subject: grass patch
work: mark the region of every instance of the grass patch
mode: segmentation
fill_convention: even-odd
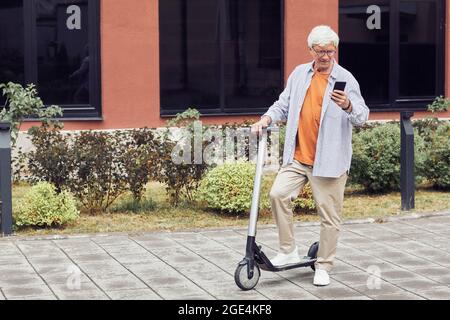
[[[84,214],[74,223],[63,228],[53,229],[37,229],[31,228],[18,230],[17,235],[24,235],[76,234],[121,232],[178,231],[195,229],[233,227],[246,227],[248,223],[248,214],[238,215],[226,214],[200,208],[194,204],[182,203],[177,209],[169,205],[164,186],[157,183],[150,183],[144,196],[144,200],[140,205],[132,202],[129,194],[123,196],[111,211],[102,215],[92,216]],[[425,185],[419,187],[416,191],[416,210],[408,212],[402,212],[400,207],[401,203],[401,194],[397,192],[381,195],[365,194],[360,186],[350,185],[346,189],[346,193],[344,201],[343,219],[383,218],[389,216],[398,216],[412,213],[431,212],[446,210],[450,208],[450,191],[444,191],[434,190]],[[294,222],[302,222],[321,221],[315,212],[303,212],[294,215]],[[13,204],[29,190],[29,186],[22,184],[13,186]],[[275,224],[270,211],[263,211],[260,216],[259,225]]]
[[[147,198],[140,200],[142,201],[137,201],[132,198],[128,198],[120,202],[112,208],[110,209],[110,213],[149,213],[155,210],[157,206],[155,200],[154,202],[151,198]]]

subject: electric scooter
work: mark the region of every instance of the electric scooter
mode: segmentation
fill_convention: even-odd
[[[274,266],[264,253],[261,246],[257,245],[256,241],[258,214],[259,216],[259,207],[263,169],[265,162],[268,135],[272,132],[276,132],[280,129],[276,127],[270,127],[263,130],[263,134],[259,136],[256,169],[252,198],[247,240],[245,258],[239,263],[235,272],[235,281],[238,287],[245,291],[251,290],[256,287],[261,275],[260,269],[271,272],[279,272],[297,268],[311,267],[315,271],[315,264],[319,247],[319,241],[312,244],[308,251],[307,256],[303,257],[299,263],[292,264],[281,266]]]

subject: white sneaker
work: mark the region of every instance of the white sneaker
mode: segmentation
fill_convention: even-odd
[[[320,269],[316,269],[313,284],[316,286],[328,286],[330,283],[330,278],[327,271],[325,270]]]
[[[296,248],[292,252],[288,254],[278,253],[276,257],[272,259],[271,260],[272,265],[276,267],[279,267],[292,264],[300,263],[301,260],[298,254],[298,247],[294,247]]]

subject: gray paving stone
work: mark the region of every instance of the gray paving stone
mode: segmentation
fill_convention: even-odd
[[[117,255],[123,254],[144,255],[148,253],[148,250],[138,245],[137,243],[131,242],[130,244],[112,245],[108,245],[102,244],[101,246],[103,250],[114,256]]]
[[[26,286],[22,285],[23,286],[18,286],[2,287],[3,294],[4,294],[7,299],[18,297],[34,297],[43,295],[47,296],[52,294],[51,290],[45,285],[29,285],[31,286],[25,285]]]
[[[82,301],[97,300],[111,300],[108,296],[100,291],[96,290],[91,291],[69,292],[60,293],[57,297],[61,300],[78,300]]]
[[[404,270],[398,269],[400,270],[395,270],[385,271],[381,272],[380,276],[384,279],[389,281],[398,280],[396,279],[405,280],[410,280],[418,277],[418,275],[411,271]]]
[[[68,258],[65,256],[60,256],[62,257],[42,258],[32,258],[29,260],[32,265],[36,267],[37,266],[55,265],[70,264],[72,263],[69,258]]]
[[[373,296],[373,299],[376,300],[422,300],[426,299],[422,297],[408,292],[402,292],[404,293],[392,294],[386,294],[377,296]]]
[[[423,291],[436,290],[443,289],[448,286],[446,286],[434,281],[426,279],[416,279],[412,280],[392,280],[392,283],[408,291],[414,292]]]
[[[10,265],[8,266],[17,265],[27,265],[28,263],[26,259],[26,258],[21,255],[3,255],[3,252],[2,255],[0,257],[0,266],[5,266]]]
[[[203,261],[199,263],[197,263],[173,264],[174,268],[180,272],[183,273],[203,273],[218,272],[223,271],[223,264],[221,263],[214,264],[206,260]],[[237,262],[235,263],[230,263],[228,262],[233,271],[233,274],[237,266]]]
[[[45,281],[48,285],[59,284],[65,284],[69,282],[73,279],[74,273],[66,272],[61,272],[59,273],[58,273],[42,275]],[[85,274],[76,272],[76,275],[81,283],[88,283],[92,281]]]
[[[9,279],[14,278],[31,277],[36,276],[36,272],[30,267],[26,268],[8,269],[0,270],[0,281]]]
[[[204,263],[205,260],[198,256],[194,254],[187,254],[183,255],[179,255],[167,256],[161,259],[165,262],[171,265],[179,265],[197,263],[199,264]]]
[[[395,250],[388,251],[381,249],[383,250],[372,251],[371,253],[378,258],[382,259],[387,261],[394,262],[401,260],[409,259],[411,256],[410,254],[400,251],[393,251]]]
[[[339,299],[333,299],[336,300],[373,300],[372,298],[362,295],[358,295],[360,296],[343,297],[337,298]]]
[[[201,234],[206,237],[212,239],[227,239],[239,237],[240,239],[241,235],[237,233],[233,230],[215,230],[213,231],[203,231],[199,234]]]
[[[428,267],[433,268],[438,266],[438,265],[432,262],[424,260],[420,258],[416,258],[412,257],[411,258],[394,261],[396,265],[406,269],[412,270],[418,267]]]
[[[78,279],[67,279],[63,282],[55,283],[48,283],[49,287],[53,289],[51,290],[58,291],[65,291],[74,292],[78,291],[95,290],[99,289],[94,282],[87,278],[83,278],[81,277]]]
[[[142,279],[150,288],[154,289],[159,288],[163,288],[175,286],[190,286],[194,285],[191,280],[181,275],[175,275],[177,276],[161,277],[142,278]]]
[[[7,300],[11,300],[28,301],[39,301],[37,300],[46,301],[57,300],[57,298],[53,295],[44,295],[40,296],[34,296],[14,297]]]
[[[133,244],[133,242],[128,235],[119,236],[115,236],[107,235],[104,237],[91,237],[89,240],[98,245],[128,245]]]
[[[127,270],[128,270],[139,277],[143,277],[147,278],[165,276],[175,276],[179,274],[174,268],[164,263],[157,263],[155,264],[143,264],[139,265],[135,264],[126,266]]]
[[[111,291],[131,289],[144,289],[148,288],[146,284],[142,281],[134,276],[130,274],[125,276],[110,278],[111,279],[102,278],[98,278],[92,277],[92,280],[101,288],[105,291]]]
[[[357,286],[364,285],[368,282],[369,278],[371,275],[365,272],[361,272],[353,273],[333,274],[331,274],[331,278],[336,280],[350,287],[357,285]]]
[[[258,288],[258,292],[259,292],[266,296],[270,299],[275,300],[319,300],[319,298],[315,296],[303,289],[299,287],[293,287],[291,288],[281,288],[283,289],[275,288]]]
[[[435,290],[427,291],[423,291],[417,292],[417,294],[431,300],[449,300],[450,298],[450,288],[446,287],[448,288]]]
[[[324,287],[317,287],[311,284],[303,288],[310,293],[319,298],[325,300],[338,300],[344,298],[348,298],[358,296],[365,296],[359,292],[350,287],[334,282],[329,285],[330,286]]]
[[[356,267],[341,261],[337,260],[335,263],[335,265],[330,273],[331,274],[352,273],[357,272],[361,269],[356,268]]]
[[[193,284],[189,284],[191,285],[177,286],[165,287],[161,287],[151,288],[155,291],[165,300],[186,300],[209,299],[214,299],[214,297],[206,291]]]
[[[80,262],[79,268],[85,273],[89,276],[100,278],[111,278],[115,276],[122,276],[127,274],[130,272],[126,268],[119,264],[115,262],[111,265],[103,264],[99,263],[95,263],[81,264]]]
[[[438,259],[439,260],[434,261],[436,265],[443,266],[449,268],[450,268],[450,257],[448,256],[443,256]]]
[[[33,250],[29,252],[24,252],[24,253],[29,260],[38,259],[50,259],[59,258],[61,257],[61,253],[58,251],[54,252],[43,250],[44,249],[40,249],[38,250]]]
[[[149,289],[134,289],[132,290],[108,291],[107,290],[107,294],[111,297],[112,300],[161,300],[162,298],[157,294],[153,291]]]
[[[147,252],[143,252],[145,253],[137,253],[121,254],[117,254],[117,253],[112,255],[114,259],[118,261],[120,264],[127,265],[139,263],[140,264],[150,264],[155,263],[160,261],[160,259],[159,259],[153,255]]]
[[[367,257],[369,258],[347,259],[346,258],[346,262],[352,266],[357,268],[361,270],[366,270],[369,268],[378,268],[383,271],[384,270],[390,270],[398,268],[399,267],[391,263],[378,259],[371,257]]]
[[[356,285],[352,287],[355,290],[361,293],[362,294],[372,298],[376,296],[378,296],[386,294],[392,294],[403,293],[404,291],[405,290],[397,286],[391,284],[385,281],[381,280],[378,287],[374,282],[368,283],[371,285],[369,286],[368,287],[367,283],[363,285]]]
[[[44,276],[45,275],[50,275],[58,273],[66,272],[67,273],[74,268],[77,268],[77,266],[70,262],[63,264],[47,264],[49,265],[41,264],[43,265],[34,266],[36,272]]]
[[[141,246],[149,250],[155,249],[168,248],[174,248],[179,247],[178,243],[170,239],[161,239],[159,240],[148,240],[144,241],[138,240],[137,241]]]
[[[99,289],[95,284],[91,283],[81,283],[80,289],[72,287],[67,286],[67,284],[57,284],[51,285],[52,289],[60,300],[109,300],[108,296]]]
[[[267,297],[261,293],[262,289],[258,286],[255,290],[243,291],[233,284],[223,284],[220,286],[208,284],[210,285],[201,287],[212,295],[219,300],[267,300]]]
[[[87,254],[83,255],[71,256],[71,257],[76,263],[89,262],[102,262],[100,263],[107,262],[113,262],[114,260],[112,257],[105,253],[101,253],[97,254]]]
[[[416,268],[412,268],[410,272],[430,278],[448,276],[450,276],[450,268],[440,266],[429,268],[431,267],[423,267],[421,266]]]
[[[318,288],[312,285],[313,271],[306,268],[279,273],[262,272],[260,282],[254,291],[242,292],[234,283],[233,277],[237,264],[245,256],[246,228],[197,232],[97,235],[54,240],[50,239],[25,239],[0,241],[0,299],[4,298],[1,290],[12,298],[107,299],[186,299],[190,300],[203,299],[340,299],[428,299],[448,297],[448,287],[450,283],[450,235],[448,231],[450,216],[377,224],[352,224],[344,226],[339,245],[335,267],[331,273],[332,284],[325,288]],[[300,254],[307,251],[311,243],[318,240],[320,228],[316,226],[295,226],[295,235]],[[278,231],[271,226],[259,229],[258,240],[270,258],[278,251]],[[77,291],[69,290],[66,282],[73,275],[73,268],[80,268],[82,289]],[[375,278],[368,273],[368,268],[379,268],[381,286],[379,290],[369,288]],[[49,284],[57,296],[53,295],[45,283]],[[25,292],[25,286],[32,289]]]
[[[450,253],[443,251],[442,250],[428,247],[428,248],[417,250],[415,252],[416,255],[420,257],[438,262],[440,258],[446,258],[450,257]]]
[[[0,287],[9,287],[28,286],[44,286],[46,285],[43,281],[39,276],[35,275],[36,276],[30,276],[16,277],[0,280]]]
[[[431,279],[443,285],[450,286],[450,275],[446,274],[448,275],[442,276],[431,277]]]
[[[172,243],[174,242],[170,240],[170,235],[169,233],[165,234],[157,233],[146,233],[148,234],[135,235],[131,235],[129,238],[135,242],[140,243],[138,242],[155,241],[169,241]]]
[[[219,285],[224,282],[233,282],[234,277],[232,275],[220,270],[221,271],[211,272],[200,272],[184,273],[184,276],[188,278],[190,280],[197,284],[212,283]]]

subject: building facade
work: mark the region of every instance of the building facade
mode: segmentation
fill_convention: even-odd
[[[313,26],[328,24],[339,33],[341,40],[337,60],[356,76],[371,112],[370,120],[397,120],[401,110],[414,110],[416,119],[427,116],[426,107],[438,95],[450,95],[449,34],[447,25],[450,9],[446,0],[127,0],[2,0],[0,4],[0,82],[35,83],[44,102],[63,107],[66,130],[115,129],[163,126],[167,118],[190,107],[200,109],[204,123],[238,122],[247,119],[257,119],[278,98],[290,73],[297,65],[311,61],[306,39]],[[450,112],[440,114],[440,118],[450,118]]]

